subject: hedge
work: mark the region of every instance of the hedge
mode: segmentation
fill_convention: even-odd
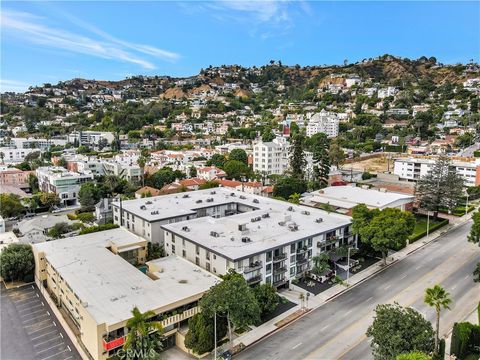
[[[436,223],[433,224],[429,226],[429,232],[430,234],[434,231],[448,224],[449,222],[449,220],[448,219],[444,219],[443,221]],[[409,237],[409,243],[410,243],[414,242],[423,237],[427,234],[427,233],[426,229],[424,232],[413,235]]]
[[[95,226],[84,228],[84,229],[80,231],[79,235],[89,234],[91,233],[103,231],[117,228],[120,226],[116,224],[104,224],[102,225]]]
[[[480,343],[480,325],[474,325],[468,322],[461,323],[455,323],[453,327],[450,351],[450,355],[455,355],[459,359],[463,359],[469,354],[474,352],[474,346],[478,346]]]
[[[474,157],[480,157],[480,150],[477,150],[473,152]]]

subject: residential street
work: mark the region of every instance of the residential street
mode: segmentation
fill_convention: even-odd
[[[297,321],[240,353],[235,359],[372,359],[371,351],[365,333],[373,318],[373,310],[376,304],[397,302],[404,306],[411,306],[427,316],[430,321],[434,319],[434,311],[423,304],[424,289],[438,283],[444,286],[451,294],[453,301],[450,311],[444,311],[441,320],[441,332],[446,335],[455,321],[461,321],[474,309],[480,298],[480,285],[473,283],[472,274],[475,265],[480,259],[480,248],[466,240],[471,224],[471,220],[455,229],[368,280],[317,309]]]

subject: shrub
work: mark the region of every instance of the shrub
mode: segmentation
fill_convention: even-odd
[[[94,214],[90,212],[84,212],[86,213],[81,213],[77,215],[77,219],[83,222],[92,222],[95,218]]]
[[[101,225],[89,227],[82,229],[79,234],[81,235],[108,230],[117,228],[120,226],[116,224],[103,224],[105,225]]]
[[[35,266],[33,252],[30,244],[22,244],[16,243],[18,244],[11,244],[3,250],[0,256],[0,274],[6,282],[7,281],[22,280],[30,282],[33,277],[33,273]]]
[[[450,354],[455,355],[458,359],[462,359],[466,357],[469,353],[474,352],[474,347],[480,345],[480,325],[474,325],[468,322],[461,323],[455,323],[453,328],[452,335],[451,345],[450,350]]]
[[[68,219],[73,221],[74,220],[78,219],[77,218],[76,214],[74,213],[68,213],[67,216]]]

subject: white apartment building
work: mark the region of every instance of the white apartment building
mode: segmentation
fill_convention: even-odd
[[[398,90],[394,87],[386,87],[388,88],[383,88],[378,90],[378,94],[377,95],[379,99],[383,99],[388,97],[395,96],[398,92]]]
[[[3,155],[3,157],[0,153],[0,162],[2,162],[6,164],[15,163],[20,163],[24,161],[26,156],[31,153],[40,151],[38,150],[40,149],[24,148],[18,148],[0,147],[0,151]]]
[[[395,159],[394,168],[394,174],[399,176],[400,179],[411,181],[417,181],[428,173],[434,165],[436,159],[432,158],[400,158]],[[480,160],[478,159],[475,161],[461,161],[455,160],[451,161],[451,166],[454,167],[458,175],[462,176],[465,182],[465,186],[476,186],[480,185]]]
[[[102,162],[103,166],[103,173],[106,175],[114,175],[126,180],[130,182],[136,182],[140,181],[141,177],[141,169],[138,163],[139,156],[139,152],[135,151],[125,151],[121,154],[117,154],[113,159],[109,159]]]
[[[273,174],[281,175],[288,169],[288,150],[289,146],[285,138],[278,138],[278,137],[271,142],[262,142],[256,143],[253,147],[253,170],[269,176]]]
[[[6,147],[20,149],[47,149],[53,145],[62,146],[67,145],[67,139],[56,139],[34,138],[7,138],[3,137],[5,138],[0,139],[1,144]]]
[[[41,167],[36,170],[36,174],[38,179],[39,187],[43,192],[48,192],[57,194],[61,201],[62,205],[76,205],[78,193],[82,184],[89,181],[93,180],[93,174],[89,173],[82,173],[82,174],[70,171],[62,167],[50,166],[52,167]]]
[[[309,208],[251,194],[241,193],[224,188],[205,190],[118,202],[113,203],[114,222],[151,241],[163,243],[167,254],[180,256],[214,274],[223,275],[231,268],[242,274],[250,284],[262,282],[280,286],[288,284],[290,280],[310,269],[312,265],[312,257],[318,254],[348,243],[354,245],[356,240],[350,229],[351,219],[345,216]]]
[[[112,143],[115,138],[114,134],[111,132],[87,131],[75,131],[68,135],[68,142],[72,143],[76,142],[80,145],[94,146],[98,145],[101,140],[104,139],[110,144]]]
[[[325,133],[328,137],[332,138],[338,136],[339,126],[339,120],[335,113],[328,112],[323,109],[320,113],[315,114],[311,117],[309,122],[306,128],[306,136],[310,137],[318,133]]]

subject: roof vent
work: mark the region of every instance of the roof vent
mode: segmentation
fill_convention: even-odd
[[[183,231],[187,232],[191,231],[190,230],[188,226],[183,226],[182,229]]]
[[[318,218],[314,221],[316,221],[316,223],[322,223],[323,222],[323,218]]]
[[[238,226],[238,230],[241,231],[243,231],[247,230],[247,225],[245,224],[239,224]]]
[[[281,226],[285,226],[286,223],[283,221],[281,221],[277,223]]]
[[[200,203],[204,202],[200,199],[196,201],[196,203]]]
[[[253,199],[253,203],[259,203],[259,200],[257,199]]]
[[[230,196],[235,197],[236,195],[236,194],[232,192],[231,194],[230,192]]]
[[[293,212],[294,211],[293,206],[289,206],[287,209],[288,211],[292,211]]]
[[[146,210],[146,206],[145,205],[141,205],[140,208],[142,210]]]
[[[240,195],[240,199],[245,199],[247,198],[243,195]]]
[[[290,224],[289,223],[288,227],[290,231],[297,231],[298,229],[298,225],[294,223]]]
[[[305,210],[301,212],[303,215],[310,215],[310,212]]]
[[[250,237],[242,237],[242,239],[241,239],[243,243],[247,243],[252,241],[251,240]]]
[[[210,234],[212,237],[219,237],[219,233],[215,231],[211,231]]]
[[[270,217],[269,213],[266,213],[262,215],[262,218],[269,218]]]
[[[181,197],[184,198],[189,198],[189,194],[185,194]]]
[[[209,198],[205,201],[208,202],[213,202],[214,200],[214,198]]]
[[[216,194],[216,191],[211,191],[210,194],[212,195]]]
[[[146,205],[150,205],[153,203],[150,201],[146,201],[145,205],[146,203]]]

